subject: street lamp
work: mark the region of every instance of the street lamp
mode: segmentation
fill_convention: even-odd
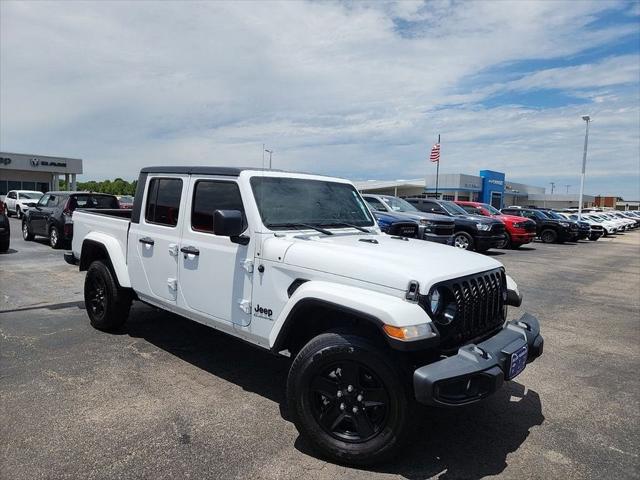
[[[581,117],[586,123],[586,130],[585,135],[583,156],[581,176],[581,180],[579,197],[578,214],[578,219],[581,220],[582,209],[583,205],[584,182],[585,176],[586,163],[587,155],[588,137],[589,131],[589,124],[591,120],[590,115],[584,115]]]
[[[269,155],[269,168],[271,171],[272,167],[272,158],[273,150],[265,149],[264,151],[268,153]]]

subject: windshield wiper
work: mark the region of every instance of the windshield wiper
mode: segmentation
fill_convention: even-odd
[[[353,228],[365,233],[371,233],[371,231],[365,228],[350,223],[342,222],[332,222],[334,223],[322,224],[320,225],[324,227],[337,226],[341,226]]]
[[[287,223],[269,224],[265,225],[270,228],[272,227],[293,228],[298,229],[303,228],[312,229],[326,235],[333,235],[333,232],[312,224],[300,223],[295,222],[293,223]]]

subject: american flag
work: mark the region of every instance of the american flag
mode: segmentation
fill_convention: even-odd
[[[441,144],[438,143],[434,144],[431,150],[430,157],[431,162],[439,162],[440,158],[440,145]]]

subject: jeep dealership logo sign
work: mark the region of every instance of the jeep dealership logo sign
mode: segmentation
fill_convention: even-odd
[[[4,157],[0,157],[0,165],[6,165],[4,166],[11,164],[12,161],[11,158]]]

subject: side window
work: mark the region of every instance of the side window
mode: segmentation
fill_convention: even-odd
[[[40,199],[37,205],[40,206],[46,206],[51,196],[51,195],[46,194]]]
[[[48,200],[46,206],[50,208],[55,207],[58,205],[58,196],[54,195],[50,195]]]
[[[478,208],[473,206],[467,205],[458,205],[462,208],[467,212],[471,214],[482,215],[483,215],[483,212]]]
[[[425,203],[425,206],[427,206],[426,210],[433,213],[442,214],[447,214],[445,210],[437,204]]]
[[[173,178],[152,178],[149,183],[145,216],[146,221],[152,223],[174,227],[178,224],[179,211],[182,189],[182,180]]]
[[[237,210],[243,213],[243,225],[246,230],[247,224],[240,192],[238,186],[235,182],[228,181],[198,180],[195,185],[193,197],[191,219],[191,226],[193,230],[209,233],[213,233],[213,215],[216,210]]]
[[[16,199],[16,193],[14,192],[9,192],[7,196],[7,197],[12,199]]]
[[[372,198],[365,198],[366,203],[375,211],[377,211],[386,212],[386,208],[384,206],[379,200]]]

